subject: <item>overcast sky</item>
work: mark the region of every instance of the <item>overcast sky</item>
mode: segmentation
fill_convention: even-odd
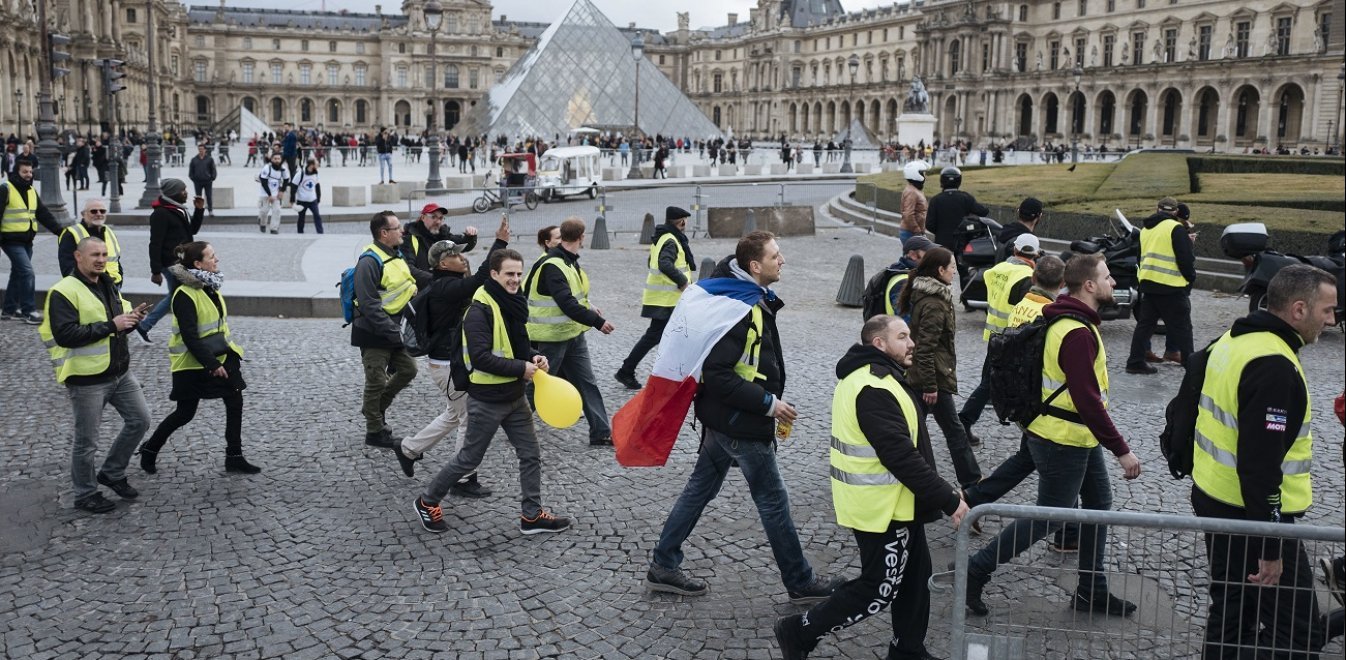
[[[590,0],[617,25],[624,26],[632,21],[641,27],[658,29],[661,33],[676,29],[676,11],[689,11],[692,29],[726,24],[728,12],[737,12],[742,20],[746,22],[750,8],[757,6],[756,0],[676,0],[672,3],[644,2],[637,0]],[[319,11],[325,6],[329,12],[342,9],[373,13],[375,5],[382,5],[385,13],[399,12],[403,0],[226,0],[228,6],[278,8],[306,11]],[[493,0],[494,18],[504,14],[513,20],[552,22],[569,6],[569,0]],[[891,4],[893,0],[842,0],[842,5],[848,12]],[[215,0],[184,0],[185,4],[197,6],[216,6]]]

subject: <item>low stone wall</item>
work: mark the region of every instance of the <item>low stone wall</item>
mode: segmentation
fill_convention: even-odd
[[[712,238],[736,238],[742,235],[749,211],[753,211],[757,229],[770,231],[779,236],[811,236],[815,234],[814,217],[814,209],[810,206],[768,206],[764,207],[723,207],[707,209],[708,215],[708,230]]]

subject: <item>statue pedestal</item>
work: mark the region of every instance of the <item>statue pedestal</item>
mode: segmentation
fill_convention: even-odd
[[[923,141],[926,146],[933,145],[935,133],[936,118],[929,114],[922,114],[904,113],[896,119],[897,133],[897,141],[902,144],[914,147]]]

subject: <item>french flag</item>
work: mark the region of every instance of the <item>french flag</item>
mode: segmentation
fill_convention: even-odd
[[[696,393],[704,361],[714,345],[765,296],[767,291],[753,283],[731,277],[717,277],[691,284],[683,292],[663,333],[652,372],[645,386],[614,415],[612,427],[616,458],[625,467],[661,466],[665,464]]]

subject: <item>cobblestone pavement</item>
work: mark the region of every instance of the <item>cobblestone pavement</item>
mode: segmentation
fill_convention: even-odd
[[[798,609],[789,604],[742,477],[733,473],[686,546],[686,570],[711,584],[711,594],[696,600],[646,593],[642,577],[663,520],[692,468],[697,442],[688,426],[665,468],[631,470],[617,466],[609,450],[588,448],[583,422],[568,430],[541,429],[544,502],[577,522],[567,533],[527,538],[517,532],[517,463],[506,442],[496,442],[481,468],[482,480],[496,491],[488,500],[445,499],[449,534],[426,534],[413,517],[411,501],[449,454],[444,446],[430,452],[414,480],[402,476],[391,453],[362,445],[359,360],[338,320],[233,319],[231,325],[248,352],[244,451],[266,471],[250,478],[223,473],[222,406],[209,401],[160,457],[158,475],[128,471],[142,497],[103,517],[73,511],[69,492],[70,407],[52,376],[34,327],[0,324],[1,411],[0,444],[0,600],[8,604],[0,626],[0,656],[16,658],[154,657],[159,658],[762,658],[777,657],[770,623]],[[858,334],[860,311],[836,306],[833,300],[848,256],[862,254],[871,270],[891,260],[895,242],[821,222],[817,237],[784,239],[782,334],[789,375],[785,396],[802,410],[793,439],[780,446],[780,463],[805,551],[820,573],[856,575],[859,565],[851,535],[834,522],[826,469],[834,362]],[[1178,386],[1176,368],[1146,379],[1121,372],[1132,323],[1104,324],[1118,423],[1146,466],[1141,480],[1124,483],[1110,462],[1117,509],[1187,513],[1186,484],[1167,477],[1157,447],[1162,405]],[[585,252],[582,260],[593,276],[596,303],[618,327],[614,334],[589,339],[609,413],[629,397],[610,376],[644,328],[636,306],[647,251],[623,238],[608,252]],[[1334,329],[1303,353],[1314,397],[1316,503],[1308,521],[1340,525],[1342,506],[1341,430],[1330,410],[1343,384],[1342,333]],[[1064,585],[1029,577],[999,580],[987,593],[993,608],[1052,617],[1063,612]],[[1162,538],[1137,537],[1127,552],[1115,538],[1111,561],[1191,565],[1175,577],[1174,591],[1192,591],[1203,572],[1190,547],[1166,548]],[[863,623],[824,643],[814,658],[866,658],[880,655],[888,637],[886,615]],[[162,338],[156,348],[134,349],[133,365],[157,422],[172,408]],[[442,403],[424,374],[399,399],[389,419],[399,432],[411,433],[440,411]],[[1197,292],[1194,303],[1198,341],[1214,337],[1245,308],[1239,299]],[[959,314],[960,388],[969,392],[982,361],[979,314]],[[984,423],[978,457],[987,471],[1017,447],[1011,432]],[[939,655],[948,655],[950,598],[936,593],[928,645]],[[935,566],[951,558],[952,529],[942,521],[929,527]],[[1136,636],[1119,656],[1159,657],[1153,638]],[[727,255],[733,241],[695,240],[697,258]],[[1032,503],[1032,479],[1006,500]],[[937,438],[942,473],[953,473]],[[109,412],[104,438],[120,428]]]

